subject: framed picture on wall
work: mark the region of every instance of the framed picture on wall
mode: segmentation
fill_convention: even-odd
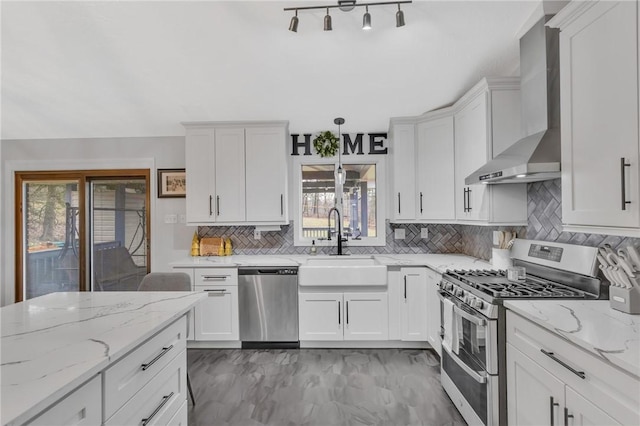
[[[186,195],[186,176],[185,169],[157,169],[158,198],[184,198]]]

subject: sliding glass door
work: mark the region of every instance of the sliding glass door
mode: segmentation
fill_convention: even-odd
[[[141,278],[150,270],[149,251],[149,170],[99,170],[93,171],[37,172],[16,172],[16,302],[59,291],[136,291]]]

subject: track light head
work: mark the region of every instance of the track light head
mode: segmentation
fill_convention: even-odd
[[[329,8],[327,8],[327,13],[324,18],[324,31],[331,31],[332,29],[332,19],[330,15],[329,14]]]
[[[396,13],[396,27],[400,27],[405,26],[404,12],[400,9],[400,5],[398,2],[398,10]]]
[[[295,12],[295,16],[293,17],[292,18],[290,22],[289,31],[296,32],[297,32],[298,24],[299,20],[297,16],[297,9]]]
[[[369,12],[368,11],[368,6],[366,6],[366,11],[364,15],[363,16],[363,24],[362,29],[365,30],[369,30],[372,28],[371,23],[371,16]]]

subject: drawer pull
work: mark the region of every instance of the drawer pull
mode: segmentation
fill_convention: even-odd
[[[142,426],[146,426],[152,419],[162,408],[171,398],[174,394],[174,392],[171,392],[171,393],[165,396],[163,396],[163,400],[161,402],[151,414],[150,416],[141,420],[141,424]]]
[[[216,295],[221,295],[223,294],[228,290],[224,289],[205,289],[204,291],[208,293],[209,296]]]
[[[206,275],[201,278],[205,281],[223,281],[227,279],[228,277],[229,276],[221,275]]]
[[[149,368],[162,357],[170,350],[174,347],[171,345],[167,347],[163,347],[161,352],[153,359],[149,362],[141,365],[142,370],[145,371]]]
[[[585,373],[583,371],[579,371],[575,369],[556,357],[553,352],[549,352],[543,349],[539,349],[542,353],[555,361],[573,373],[583,379],[587,378],[586,377]]]

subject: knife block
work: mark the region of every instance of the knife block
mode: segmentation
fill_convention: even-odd
[[[611,308],[630,314],[640,314],[640,284],[637,278],[629,280],[633,283],[632,289],[626,289],[618,287],[610,286],[609,291],[610,304]]]

